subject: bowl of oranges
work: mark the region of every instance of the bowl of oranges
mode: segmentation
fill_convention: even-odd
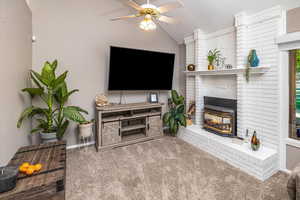
[[[35,173],[40,171],[42,168],[42,164],[38,163],[33,165],[27,162],[22,163],[19,167],[19,172],[20,172],[27,175],[31,175]]]

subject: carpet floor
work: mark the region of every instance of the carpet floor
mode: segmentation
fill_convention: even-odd
[[[67,175],[66,194],[67,200],[288,200],[286,186],[288,175],[284,173],[278,173],[265,182],[261,182],[241,171],[203,151],[202,151],[179,139],[170,137],[165,137],[161,139],[96,153],[94,148],[89,148],[69,151],[67,161]]]

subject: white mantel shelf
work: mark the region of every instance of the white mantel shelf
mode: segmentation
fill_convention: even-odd
[[[246,68],[238,68],[240,67],[233,69],[215,70],[196,71],[184,71],[184,73],[188,76],[197,76],[195,75],[206,76],[223,75],[236,75],[241,73],[245,73]],[[258,67],[252,67],[250,71],[251,74],[262,74],[267,72],[270,68],[271,67],[264,66],[260,66]]]

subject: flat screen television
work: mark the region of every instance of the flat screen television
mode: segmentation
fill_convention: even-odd
[[[125,48],[110,46],[110,58],[109,77],[108,90],[112,91],[133,90],[171,90],[172,88],[173,73],[174,69],[175,54],[142,50]]]

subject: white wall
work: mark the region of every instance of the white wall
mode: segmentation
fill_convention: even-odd
[[[0,101],[0,106],[1,110],[0,115],[0,166],[6,165],[20,146],[27,145],[28,143],[29,122],[24,122],[22,129],[17,129],[16,125],[19,115],[25,107],[30,105],[30,101],[26,95],[22,95],[20,91],[22,88],[26,87],[28,71],[31,67],[32,53],[31,36],[32,32],[31,21],[31,13],[26,4],[25,1],[15,0],[0,0],[0,59],[1,60],[0,69],[1,76],[0,83],[1,96]]]
[[[109,57],[109,46],[113,45],[134,48],[176,53],[175,73],[173,87],[179,89],[180,68],[179,63],[179,48],[178,44],[159,28],[153,32],[145,32],[139,29],[137,20],[132,20],[111,22],[109,18],[130,14],[129,10],[117,0],[54,0],[48,1],[32,0],[31,3],[33,11],[33,32],[37,39],[33,47],[33,69],[40,70],[42,63],[48,60],[58,59],[59,63],[58,72],[69,70],[68,84],[71,89],[77,88],[81,91],[72,97],[69,103],[80,106],[86,109],[90,112],[89,118],[94,118],[94,99],[97,93],[107,93],[107,73]],[[131,92],[124,95],[126,96],[125,103],[129,102],[146,101],[147,95],[145,92]],[[67,136],[69,145],[76,143],[76,132],[73,124],[70,128]],[[119,102],[119,94],[109,94],[110,101],[115,102]],[[160,96],[161,102],[167,103],[167,92],[162,92]],[[152,80],[155,81],[155,76]]]

